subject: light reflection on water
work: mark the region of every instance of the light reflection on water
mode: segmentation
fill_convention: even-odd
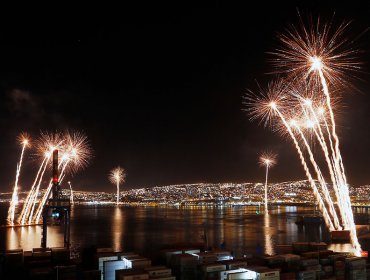
[[[274,255],[274,253],[273,240],[272,240],[274,233],[274,228],[272,227],[270,227],[270,215],[269,213],[265,213],[264,218],[265,219],[264,224],[265,246],[264,250],[266,255]]]
[[[32,226],[28,227],[20,227],[3,229],[1,230],[6,232],[5,237],[6,235],[6,249],[12,249],[23,248],[26,250],[31,250],[29,249],[40,247],[41,243],[41,239],[42,227],[40,226]],[[48,227],[48,243],[53,244],[53,247],[59,247],[63,246],[63,233],[60,228],[54,227]]]
[[[72,209],[71,218],[71,245],[74,250],[94,245],[98,247],[111,247],[116,250],[133,251],[143,254],[150,255],[165,245],[191,243],[204,244],[205,234],[210,248],[226,248],[232,251],[236,257],[247,253],[252,254],[274,254],[276,244],[290,244],[297,241],[318,241],[329,242],[329,232],[322,226],[299,227],[295,223],[297,214],[313,213],[313,208],[308,207],[286,206],[271,207],[268,215],[258,213],[258,207],[253,206],[243,207],[212,208],[196,207],[182,208],[128,207],[86,206],[75,205]],[[42,229],[40,225],[33,227],[11,228],[0,228],[0,249],[10,249],[21,248],[29,250],[40,246]],[[63,246],[63,229],[59,226],[48,226],[48,247],[54,247]],[[357,220],[368,221],[370,213],[366,210],[359,209]],[[331,245],[331,249],[343,251],[350,251],[348,245],[343,244],[339,245]],[[0,215],[7,212],[0,210]],[[4,221],[4,217],[0,217],[0,221]],[[5,208],[4,203],[0,208]]]

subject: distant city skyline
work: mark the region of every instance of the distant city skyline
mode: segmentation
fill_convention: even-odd
[[[148,187],[144,187],[120,191],[120,201],[124,203],[131,202],[135,202],[151,204],[169,204],[184,203],[188,204],[205,202],[206,203],[212,203],[221,198],[230,203],[259,203],[263,204],[264,190],[264,182],[257,183],[249,182],[250,183],[207,183],[185,184],[162,186]],[[316,203],[309,184],[306,180],[297,181],[274,183],[269,184],[268,196],[271,203]],[[74,190],[74,202],[107,202],[116,203],[116,190],[113,189],[102,192]],[[358,187],[354,187],[350,186],[349,190],[353,206],[362,205],[368,205],[370,194],[370,184]],[[8,193],[0,193],[0,202],[4,202],[9,201],[12,193]],[[67,198],[70,194],[70,189],[64,188],[62,192]],[[27,194],[25,191],[20,195],[23,200]],[[44,191],[40,193],[43,195]]]

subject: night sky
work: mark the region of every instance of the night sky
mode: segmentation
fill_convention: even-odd
[[[273,78],[267,53],[279,45],[275,36],[291,23],[298,22],[297,7],[304,17],[310,14],[328,19],[335,13],[335,21],[354,20],[349,29],[355,36],[370,27],[370,9],[352,1],[345,4],[321,5],[310,1],[309,6],[300,1],[271,5],[266,2],[254,7],[246,0],[244,6],[215,4],[203,7],[177,6],[165,4],[112,7],[44,7],[36,13],[30,10],[2,10],[0,20],[0,124],[1,130],[0,153],[0,191],[10,191],[14,183],[15,171],[20,152],[16,138],[23,130],[36,138],[40,131],[62,131],[66,129],[82,131],[89,137],[95,156],[87,168],[70,178],[75,189],[84,190],[114,191],[114,186],[108,182],[107,173],[118,164],[128,170],[126,188],[197,182],[262,182],[265,173],[257,164],[258,152],[268,148],[279,153],[279,164],[271,171],[270,179],[276,182],[306,178],[292,143],[251,121],[243,110],[242,97],[248,89],[257,90],[257,83],[265,84]],[[370,95],[369,91],[370,35],[369,30],[358,39],[364,66],[360,79],[355,81],[358,92],[343,92],[342,109],[338,119],[342,153],[349,183],[356,185],[370,184],[369,166],[370,162]],[[28,190],[39,164],[32,160],[32,151],[27,151],[20,181],[21,187]]]

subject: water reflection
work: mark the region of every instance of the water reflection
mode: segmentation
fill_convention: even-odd
[[[313,211],[313,207],[281,206],[271,208],[268,215],[256,214],[258,206],[218,208],[195,207],[187,208],[124,207],[88,206],[74,205],[71,217],[71,247],[76,250],[93,245],[99,247],[111,247],[116,250],[133,251],[143,254],[149,255],[158,250],[165,245],[191,243],[204,244],[204,232],[207,234],[209,247],[216,248],[225,248],[233,252],[235,257],[239,257],[247,253],[274,255],[277,244],[290,244],[297,241],[319,241],[330,242],[329,234],[325,227],[318,226],[298,227],[295,223],[297,215]],[[21,248],[29,250],[40,246],[42,230],[40,226],[29,227],[0,229],[0,249],[12,249]],[[54,247],[63,246],[63,226],[49,226],[47,246]],[[348,251],[348,245],[338,245],[332,249]],[[359,214],[368,220],[369,216],[361,209]]]
[[[15,229],[13,228],[12,228],[8,231],[11,231],[7,234],[9,234],[9,245],[7,245],[11,248],[17,248],[19,247],[19,243],[18,245],[17,242],[18,238],[17,238]]]
[[[265,213],[264,217],[265,217],[264,223],[264,227],[265,245],[265,254],[270,255],[274,255],[274,251],[272,238],[273,234],[272,232],[273,228],[270,227],[270,215],[269,213]]]
[[[114,211],[113,222],[112,220],[113,229],[112,227],[113,239],[113,249],[116,251],[122,251],[122,242],[121,244],[122,238],[124,225],[123,222],[124,221],[122,217],[122,210],[120,207],[116,207]]]
[[[9,228],[5,229],[6,243],[6,249],[15,249],[22,248],[25,250],[32,250],[32,248],[36,248],[40,247],[41,241],[41,236],[42,230],[41,226],[31,226],[27,227],[23,227]],[[48,226],[48,233],[47,246],[54,247],[58,247],[63,246],[63,233],[59,227],[51,226]]]
[[[6,231],[7,243],[6,241],[7,248],[11,249],[24,248],[24,250],[31,250],[32,248],[39,247],[41,242],[41,227],[37,226],[33,226],[31,227],[11,228],[7,228]]]

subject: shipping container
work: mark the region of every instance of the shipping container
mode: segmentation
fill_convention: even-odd
[[[171,276],[172,272],[173,271],[169,268],[154,268],[150,269],[145,269],[143,270],[147,271],[150,277],[158,277]]]
[[[99,270],[91,270],[87,271],[84,271],[83,274],[83,280],[100,280],[101,278],[101,271]]]
[[[143,270],[141,269],[126,269],[122,270],[116,270],[115,276],[116,274],[116,280],[144,280],[149,279],[149,274]]]
[[[123,260],[112,260],[108,261],[104,261],[103,264],[103,279],[106,280],[114,280],[115,278],[115,272],[116,270],[125,269],[127,268]]]

